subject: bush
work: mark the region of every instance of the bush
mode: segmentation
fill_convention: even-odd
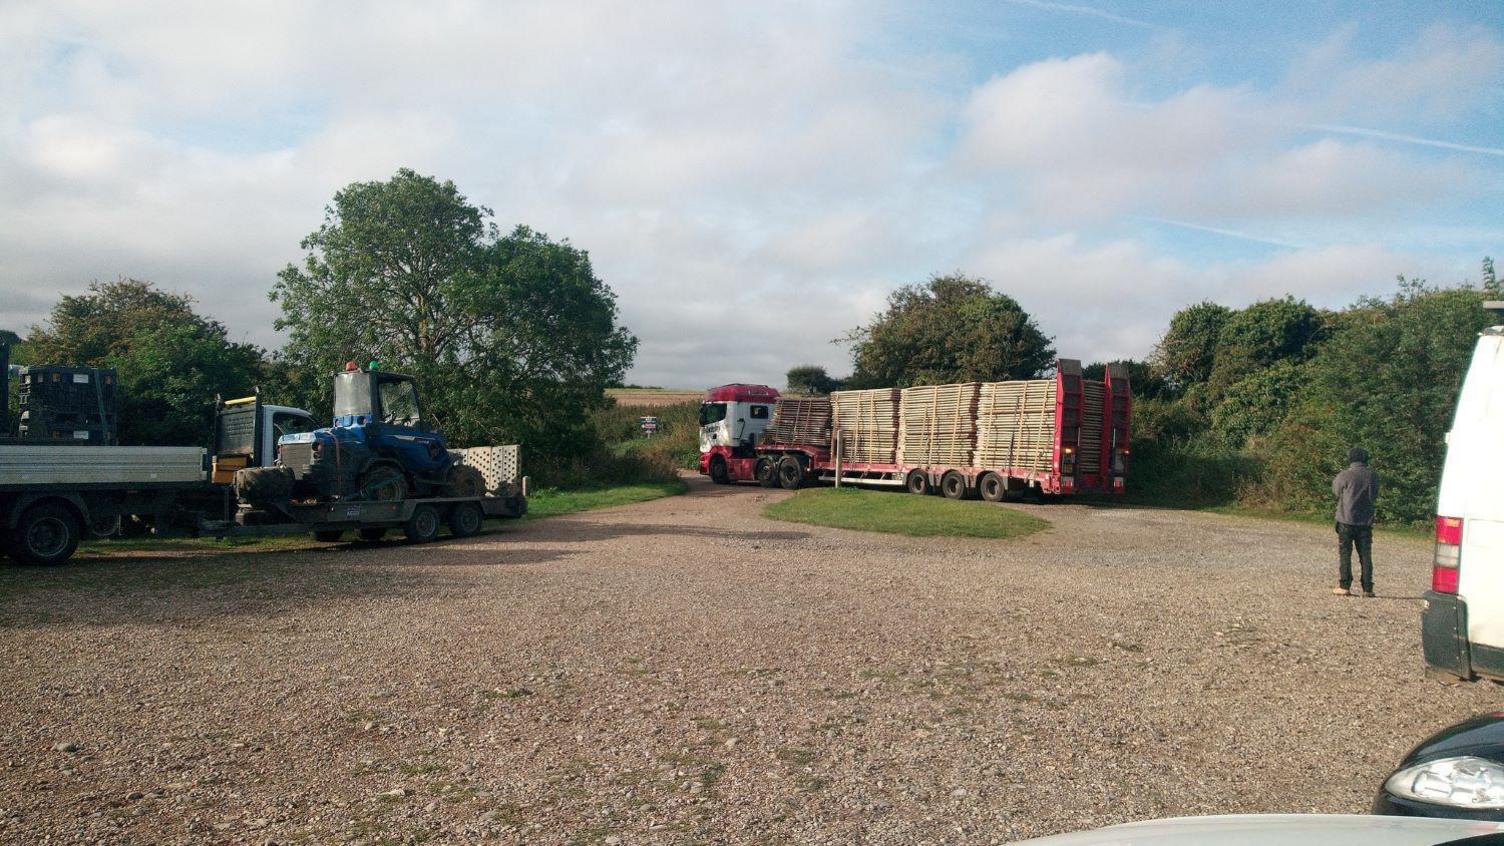
[[[1142,504],[1184,508],[1201,508],[1236,504],[1247,489],[1259,480],[1261,468],[1257,458],[1221,444],[1205,435],[1187,440],[1166,442],[1158,441],[1134,442],[1127,482],[1126,501]]]
[[[1278,427],[1298,399],[1306,380],[1304,367],[1294,362],[1283,360],[1243,378],[1229,387],[1221,402],[1213,408],[1210,417],[1211,428],[1226,445],[1235,448],[1246,447],[1252,439],[1270,434]]]

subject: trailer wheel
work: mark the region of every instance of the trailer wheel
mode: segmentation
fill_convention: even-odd
[[[483,526],[484,515],[480,505],[473,502],[463,502],[455,505],[448,515],[447,524],[453,537],[458,538],[470,537],[479,533]]]
[[[909,493],[922,495],[930,493],[931,489],[928,477],[922,470],[914,470],[909,473],[905,480],[905,488]]]
[[[713,483],[722,485],[729,484],[731,481],[725,459],[721,456],[717,455],[711,459],[709,470],[709,475]]]
[[[312,532],[312,535],[315,540],[326,543],[335,543],[341,541],[344,535],[344,530],[320,530]]]
[[[940,484],[940,489],[943,496],[950,499],[959,500],[967,498],[968,488],[964,475],[956,471],[949,471],[943,475]]]
[[[416,509],[403,528],[404,534],[409,541],[415,543],[426,543],[435,539],[439,532],[440,522],[438,511],[432,505],[421,505]]]
[[[767,457],[760,457],[754,465],[754,475],[759,485],[765,488],[778,488],[779,480],[776,461]]]
[[[361,541],[370,543],[373,542],[378,542],[384,539],[387,533],[388,529],[382,527],[360,528],[357,533]]]
[[[50,566],[61,564],[71,557],[80,542],[81,527],[79,519],[70,508],[56,503],[40,503],[29,508],[22,516],[7,538],[7,550],[12,557],[22,563]]]
[[[785,455],[777,465],[777,473],[779,485],[783,488],[789,490],[798,490],[804,483],[804,470],[802,465],[794,455]]]
[[[990,502],[1003,502],[1007,497],[1008,483],[1001,477],[991,472],[982,476],[978,484],[978,491],[983,500]]]

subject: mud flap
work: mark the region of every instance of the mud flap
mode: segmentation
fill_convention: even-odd
[[[1424,594],[1425,604],[1422,614],[1422,633],[1423,651],[1428,673],[1449,676],[1466,680],[1473,677],[1467,632],[1466,603],[1455,595],[1428,591]]]

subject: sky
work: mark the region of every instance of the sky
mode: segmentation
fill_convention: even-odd
[[[985,279],[1031,312],[1062,356],[1090,360],[1147,356],[1175,309],[1207,298],[1233,306],[1287,293],[1327,308],[1394,291],[1397,274],[1448,285],[1477,279],[1483,255],[1504,256],[1504,1],[1247,3],[994,0],[937,3],[847,2],[390,2],[118,3],[0,0],[0,327],[22,330],[43,320],[58,296],[126,276],[191,294],[237,338],[276,348],[270,287],[339,188],[409,168],[453,182],[504,229],[521,223],[587,250],[641,345],[628,382],[690,389],[739,380],[780,385],[789,366],[810,363],[848,374],[851,350],[835,340],[874,317],[894,288],[955,270]]]

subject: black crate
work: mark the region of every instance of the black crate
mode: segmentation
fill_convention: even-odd
[[[82,444],[111,444],[114,440],[112,433],[100,428],[56,429],[46,426],[23,423],[19,428],[19,436],[22,441],[35,442]]]
[[[118,377],[115,369],[46,365],[21,367],[18,405],[27,440],[66,440],[84,442],[113,442],[117,434]],[[85,433],[87,437],[75,437],[75,433]]]

